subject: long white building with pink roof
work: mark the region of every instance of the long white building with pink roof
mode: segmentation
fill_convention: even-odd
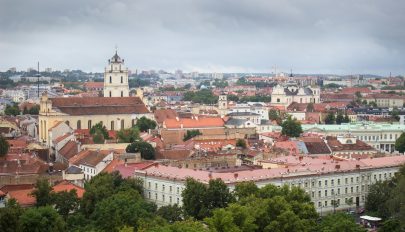
[[[174,167],[167,166],[156,163],[141,170],[134,171],[134,177],[141,178],[144,182],[144,190],[145,198],[156,203],[159,206],[174,204],[182,205],[182,198],[181,194],[185,186],[185,180],[190,177],[204,183],[208,183],[210,179],[222,179],[228,186],[232,190],[236,184],[245,181],[254,181],[260,188],[270,183],[279,186],[285,185],[294,186],[298,186],[304,189],[310,196],[318,212],[324,212],[343,209],[363,207],[368,193],[369,186],[379,181],[383,181],[392,178],[399,169],[401,165],[405,164],[405,156],[394,156],[356,160],[341,160],[329,157],[318,158],[289,156],[267,161],[267,168],[263,169],[240,169],[236,168],[199,170]],[[348,199],[352,199],[352,204],[346,204],[351,201]],[[337,206],[332,204],[337,201]]]

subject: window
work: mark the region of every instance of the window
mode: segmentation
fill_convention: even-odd
[[[340,195],[340,188],[337,189],[337,194]]]
[[[121,122],[121,129],[124,129],[124,119],[122,119]]]
[[[121,83],[123,83],[123,76],[121,76]]]
[[[179,187],[177,187],[177,191],[176,191],[178,195],[179,193]]]
[[[111,130],[114,130],[114,121],[111,121]]]
[[[155,198],[157,201],[158,197],[157,193],[155,193],[155,194]]]
[[[77,129],[81,129],[81,120],[78,120],[77,123]]]
[[[322,207],[321,202],[318,202],[318,207]]]
[[[162,201],[165,201],[165,195],[163,193],[162,197]]]
[[[340,185],[340,179],[338,179],[338,185]]]
[[[172,191],[172,186],[169,186],[169,190],[171,194]]]
[[[112,77],[110,75],[109,79],[109,83],[112,83]]]
[[[313,199],[315,196],[315,194],[313,190],[311,195]]]
[[[355,182],[354,181],[353,177],[351,177],[351,183]]]
[[[355,192],[354,191],[353,187],[351,187],[351,193]]]
[[[280,101],[280,99],[278,97],[277,100],[278,104]]]
[[[345,178],[345,184],[348,184],[348,178]]]
[[[327,196],[328,192],[329,191],[325,190],[325,198]]]
[[[321,197],[321,191],[318,191],[318,197]]]
[[[328,186],[328,182],[329,181],[325,180],[325,186]]]
[[[92,121],[90,120],[88,120],[88,129],[91,129],[92,125]]]
[[[123,97],[123,91],[121,91],[121,97]]]
[[[110,90],[109,93],[109,97],[112,97],[112,94]]]
[[[325,205],[323,206],[327,207],[328,204],[326,200],[325,202]]]
[[[159,189],[158,188],[158,184],[156,182],[155,184],[155,190]]]
[[[321,181],[318,181],[318,187],[321,187]]]
[[[151,182],[148,182],[148,187],[150,190],[151,186]]]
[[[359,186],[356,186],[356,191],[358,194],[359,190]]]
[[[331,183],[331,185],[334,186],[334,180],[332,178]]]
[[[345,190],[345,194],[349,193],[348,192],[348,188],[346,186]]]

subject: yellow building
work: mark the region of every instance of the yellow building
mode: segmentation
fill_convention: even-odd
[[[39,141],[49,145],[52,138],[50,138],[49,130],[59,122],[64,122],[73,129],[89,129],[98,122],[102,122],[108,130],[118,130],[131,127],[135,124],[137,119],[144,116],[153,119],[153,116],[139,97],[128,97],[128,82],[127,71],[122,70],[123,61],[116,53],[113,58],[109,61],[110,68],[106,68],[105,73],[104,89],[107,94],[102,97],[69,97],[49,98],[46,92],[42,95],[40,100],[39,125]]]

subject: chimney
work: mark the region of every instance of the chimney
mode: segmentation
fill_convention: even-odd
[[[299,156],[299,161],[302,161],[303,160],[303,156]]]
[[[238,177],[238,173],[234,173],[234,178],[237,179]]]
[[[176,121],[179,121],[179,117],[176,117]]]
[[[198,122],[199,119],[197,114],[195,117],[195,121],[196,119]]]
[[[335,169],[340,169],[340,165],[338,163],[336,166],[335,164]]]
[[[360,165],[358,164],[356,164],[356,169],[360,169]]]

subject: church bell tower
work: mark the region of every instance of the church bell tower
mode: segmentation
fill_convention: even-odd
[[[127,97],[129,96],[128,73],[128,69],[124,65],[124,60],[119,57],[116,51],[114,56],[108,60],[108,65],[105,69],[104,78],[104,97]]]

